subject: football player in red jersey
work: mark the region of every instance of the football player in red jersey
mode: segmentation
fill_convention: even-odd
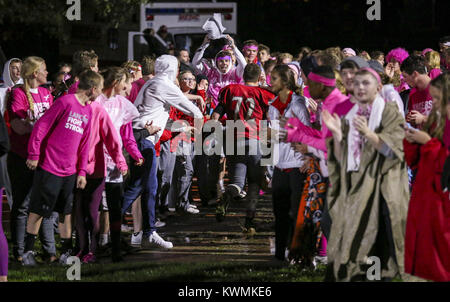
[[[216,217],[219,222],[225,218],[228,206],[231,200],[238,196],[244,188],[246,180],[248,180],[247,209],[245,223],[245,227],[247,231],[251,233],[255,232],[253,221],[255,215],[261,175],[261,151],[259,143],[259,124],[260,120],[264,120],[269,106],[269,101],[275,97],[273,93],[259,86],[258,82],[261,72],[260,68],[257,64],[251,63],[246,66],[243,74],[245,85],[239,84],[231,84],[222,89],[219,94],[219,102],[211,118],[217,121],[226,113],[227,119],[227,124],[231,125],[230,121],[235,121],[234,127],[238,128],[233,137],[227,137],[226,144],[233,144],[233,148],[226,148],[226,154],[230,178],[230,182],[216,209]],[[239,150],[244,152],[235,152]]]

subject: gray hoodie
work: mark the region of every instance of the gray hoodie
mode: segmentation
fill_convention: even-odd
[[[133,122],[133,129],[143,129],[147,123],[153,121],[153,125],[161,127],[160,131],[154,135],[146,137],[147,139],[156,144],[161,136],[166,126],[169,117],[170,107],[173,106],[184,113],[195,118],[203,118],[201,111],[190,101],[174,83],[178,72],[178,61],[176,57],[169,55],[162,55],[155,60],[155,76],[142,87],[138,95],[134,104],[137,108],[140,115]]]

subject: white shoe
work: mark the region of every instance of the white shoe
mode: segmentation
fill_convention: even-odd
[[[197,209],[197,206],[193,204],[189,204],[189,207],[196,209]]]
[[[316,264],[320,264],[327,265],[327,256],[316,256],[314,257],[314,261]]]
[[[167,241],[166,241],[157,234],[155,230],[149,237],[149,243],[154,246],[166,249],[170,249],[173,248],[173,244],[171,242]]]
[[[108,234],[100,234],[100,238],[99,243],[100,246],[104,246],[108,244],[109,241]]]
[[[142,241],[143,231],[141,231],[136,234],[138,235],[136,235],[133,233],[131,237],[131,245],[141,245]]]
[[[35,252],[31,251],[27,251],[27,252],[23,254],[22,259],[22,265],[25,266],[36,266],[37,264],[35,258]]]
[[[128,232],[132,231],[132,228],[129,226],[125,224],[122,224],[121,227],[121,231],[124,232]]]
[[[169,207],[168,210],[170,212],[175,212],[176,210],[176,208],[173,208]]]
[[[187,212],[185,213],[194,214],[198,214],[199,212],[199,210],[195,208],[191,207],[189,207],[183,211]]]
[[[71,257],[71,252],[73,251],[69,250],[65,252],[66,253],[61,254],[59,260],[59,264],[64,266],[69,264],[67,262],[69,257]]]
[[[166,224],[166,223],[158,219],[157,220],[155,223],[155,227],[158,228],[164,227]]]

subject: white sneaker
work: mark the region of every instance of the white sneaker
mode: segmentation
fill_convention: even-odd
[[[67,265],[68,265],[67,262],[68,258],[71,257],[71,252],[73,251],[69,250],[65,252],[66,253],[61,254],[59,260],[59,264],[64,266]]]
[[[141,231],[136,234],[138,235],[136,235],[133,233],[131,237],[131,245],[141,245],[142,241],[143,231]]]
[[[170,212],[175,212],[176,210],[176,208],[173,208],[169,207],[168,210]]]
[[[108,234],[100,234],[99,246],[103,246],[107,245],[109,241]]]
[[[129,226],[125,224],[122,224],[121,227],[121,231],[124,232],[131,232],[133,230],[132,227]]]
[[[188,208],[184,210],[186,213],[193,214],[198,214],[199,212],[199,210],[195,208],[189,206]]]
[[[170,249],[173,248],[173,244],[171,242],[167,241],[166,241],[157,234],[155,230],[149,237],[149,243],[154,246],[166,249]]]
[[[193,204],[189,204],[189,207],[196,209],[197,209],[197,206]]]
[[[37,264],[35,258],[35,252],[31,251],[27,251],[27,252],[23,254],[22,259],[22,265],[25,266],[36,266]]]
[[[316,264],[320,264],[327,265],[327,256],[316,256],[314,257],[314,261]]]
[[[158,219],[157,220],[155,223],[155,227],[158,228],[164,227],[166,224],[166,223]]]

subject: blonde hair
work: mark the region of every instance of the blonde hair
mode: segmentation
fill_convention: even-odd
[[[24,82],[23,87],[25,93],[28,101],[31,112],[34,112],[34,101],[30,92],[30,80],[34,78],[33,74],[40,69],[43,63],[45,63],[45,60],[39,57],[34,56],[30,56],[25,59],[22,66],[21,71],[21,78],[22,76]]]
[[[124,62],[121,67],[126,69],[129,73],[135,72],[139,70],[139,68],[141,65],[139,62],[131,60]]]
[[[425,58],[431,69],[440,68],[440,55],[438,52],[434,51],[430,51],[425,54]]]
[[[277,60],[278,64],[281,64],[284,59],[290,59],[292,62],[293,58],[293,55],[289,53],[282,53],[277,56]]]
[[[333,69],[334,75],[335,73],[336,83],[336,87],[342,94],[346,94],[346,90],[341,77],[339,71],[338,71],[335,69]]]
[[[148,56],[144,56],[142,59],[142,73],[144,76],[147,75],[154,75],[155,73],[154,68],[155,60]]]
[[[96,62],[98,62],[98,57],[94,50],[86,51],[88,50],[81,50],[83,51],[78,51],[73,54],[72,63],[73,63],[72,72],[71,70],[73,77],[77,76],[82,72],[87,69],[89,69],[95,66]]]

